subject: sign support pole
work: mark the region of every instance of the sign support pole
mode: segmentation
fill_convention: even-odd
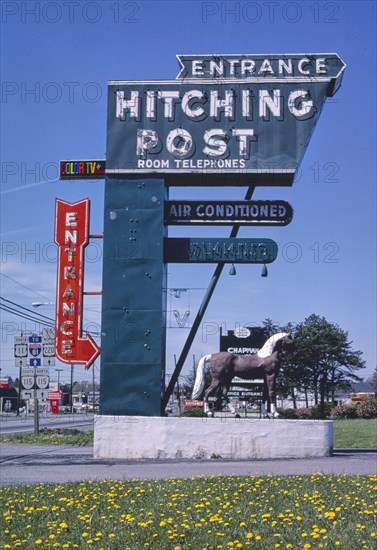
[[[221,261],[216,267],[206,292],[185,343],[173,373],[162,399],[162,411],[164,411],[171,396],[186,359],[198,329],[201,323],[210,300],[219,280],[225,264]],[[250,186],[245,195],[245,200],[250,200],[254,192],[255,186]],[[234,225],[231,230],[230,234],[230,238],[234,238],[237,236],[240,225]]]
[[[39,435],[39,404],[37,396],[36,377],[36,368],[34,368],[34,433],[35,435]]]
[[[38,406],[39,408],[38,400],[36,397],[34,400],[34,433],[35,435],[39,435],[39,413]]]

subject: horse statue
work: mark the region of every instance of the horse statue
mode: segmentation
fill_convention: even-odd
[[[206,355],[199,360],[192,396],[192,400],[199,399],[204,389],[205,383],[204,371],[206,363],[210,363],[212,380],[210,385],[204,393],[204,411],[208,416],[212,416],[208,403],[208,397],[215,393],[220,388],[222,395],[233,415],[237,416],[236,411],[227,396],[232,380],[235,376],[246,380],[250,380],[263,378],[264,382],[263,393],[262,416],[268,416],[266,405],[269,400],[271,415],[275,418],[279,416],[276,410],[275,382],[280,368],[280,358],[282,350],[295,351],[295,345],[290,333],[281,332],[270,337],[256,354],[248,355],[238,355],[228,352],[220,352]]]

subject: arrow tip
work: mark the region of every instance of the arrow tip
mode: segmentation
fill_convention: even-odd
[[[87,371],[91,366],[100,353],[100,349],[94,340],[89,333],[86,333],[86,344],[88,352],[90,348],[90,351],[91,355],[87,360],[84,366]]]

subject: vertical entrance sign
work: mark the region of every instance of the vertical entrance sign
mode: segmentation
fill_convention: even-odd
[[[88,333],[82,338],[84,263],[84,250],[89,240],[89,198],[73,203],[69,203],[60,199],[56,199],[55,222],[55,241],[58,246],[58,260],[56,306],[55,349],[55,353],[60,361],[70,364],[84,364],[88,369],[100,353],[98,346]]]

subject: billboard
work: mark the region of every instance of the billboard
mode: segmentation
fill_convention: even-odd
[[[333,95],[339,86],[345,65],[336,54],[297,54],[293,55],[249,56],[178,56],[182,68],[176,80],[144,81],[110,81],[108,89],[108,108],[106,174],[112,177],[150,177],[163,174],[167,185],[291,185],[297,168],[304,153],[327,96]]]
[[[263,346],[267,339],[267,335],[264,327],[241,327],[233,331],[233,330],[227,331],[227,334],[223,335],[221,330],[220,337],[220,351],[223,351],[240,355],[247,355],[257,353]]]

